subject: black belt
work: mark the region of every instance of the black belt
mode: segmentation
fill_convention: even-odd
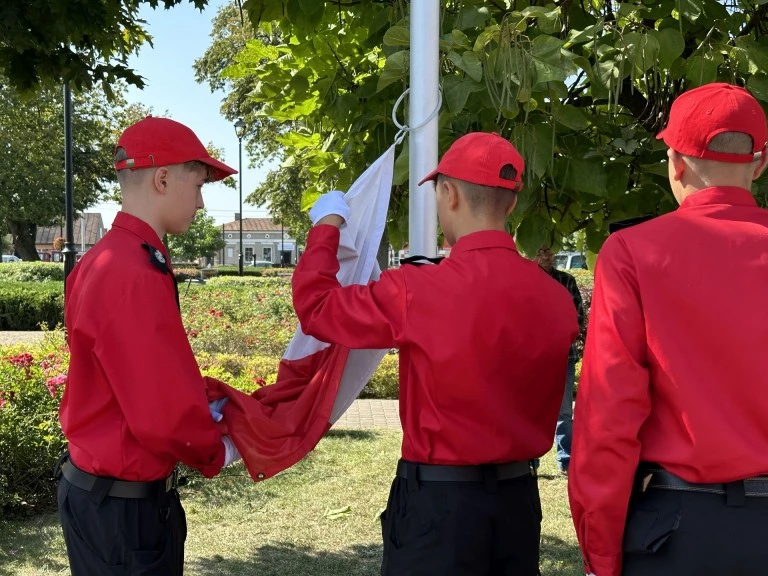
[[[654,488],[658,489],[716,494],[723,495],[728,492],[726,483],[690,483],[664,470],[649,470],[642,471],[642,476],[645,480],[650,474],[650,479],[647,484],[646,488]],[[768,476],[759,476],[743,479],[744,489],[744,494],[747,496],[768,497]]]
[[[61,471],[64,477],[73,485],[83,490],[90,492],[99,478],[113,481],[107,495],[118,498],[140,499],[153,497],[173,489],[177,484],[177,475],[176,471],[164,480],[160,480],[149,482],[140,482],[117,480],[113,480],[96,476],[81,470],[69,461],[65,461],[61,466]]]
[[[488,479],[489,475],[494,476],[496,480],[505,480],[532,475],[531,465],[529,461],[518,461],[501,464],[473,465],[462,466],[415,464],[411,466],[415,466],[418,481],[429,482],[455,481],[460,482],[480,482]],[[400,460],[397,467],[397,476],[408,479],[408,462]]]

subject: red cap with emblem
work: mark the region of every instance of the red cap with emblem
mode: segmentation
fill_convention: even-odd
[[[115,163],[115,170],[147,168],[181,164],[192,161],[198,161],[210,166],[210,181],[217,181],[237,173],[237,171],[212,157],[191,129],[176,121],[166,118],[148,116],[148,117],[128,127],[120,137],[116,147],[125,149],[128,158]]]

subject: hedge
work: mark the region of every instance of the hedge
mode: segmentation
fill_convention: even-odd
[[[30,262],[19,262],[17,263],[8,263],[0,264],[0,282],[64,282],[64,263]]]
[[[38,330],[43,323],[49,326],[56,326],[64,322],[64,287],[63,282],[51,281],[37,283],[29,282],[0,282],[0,330],[11,331],[9,330],[30,331]]]

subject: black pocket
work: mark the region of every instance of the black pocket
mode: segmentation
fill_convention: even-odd
[[[129,569],[128,573],[132,576],[167,576],[178,573],[178,569],[174,555],[174,547],[168,542],[162,550],[142,550],[132,551],[129,556]]]
[[[682,515],[679,497],[652,497],[640,502],[630,509],[626,525],[623,544],[624,553],[647,554],[654,554],[665,544],[679,527]]]

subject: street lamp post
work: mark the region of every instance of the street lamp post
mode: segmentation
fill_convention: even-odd
[[[242,139],[245,133],[246,125],[244,121],[240,117],[237,121],[234,126],[239,143],[239,203],[240,207],[239,230],[239,252],[238,256],[239,270],[239,275],[243,276],[244,271],[243,250],[243,210],[242,187],[242,181],[243,177],[242,168]]]
[[[76,262],[76,249],[74,243],[73,208],[73,178],[72,137],[72,106],[71,91],[68,83],[64,84],[64,121],[65,143],[65,210],[66,238],[64,248],[62,251],[64,258],[64,270],[65,286],[68,275],[74,267]]]

